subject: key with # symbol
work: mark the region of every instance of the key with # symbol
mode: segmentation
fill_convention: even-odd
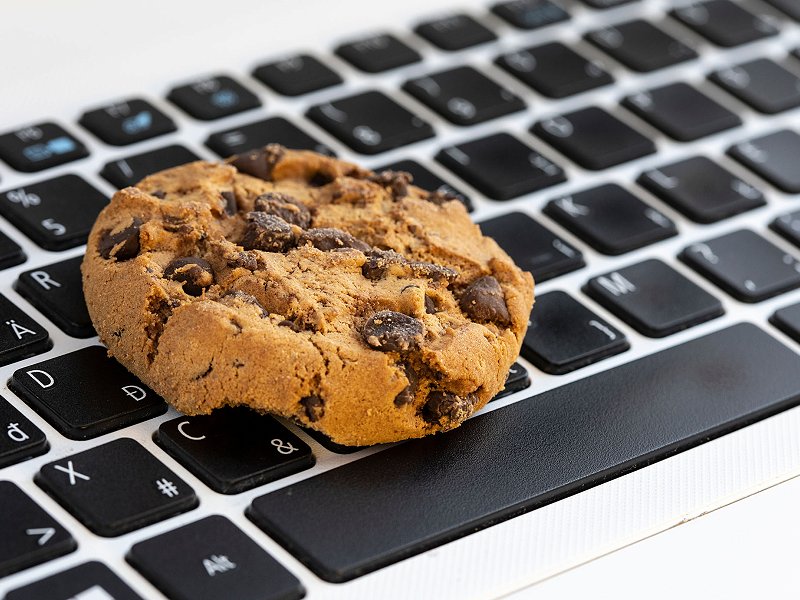
[[[199,504],[193,489],[137,442],[129,438],[121,438],[44,465],[35,477],[35,482],[94,533],[106,537],[114,537],[193,509]]]
[[[182,417],[162,423],[155,437],[156,442],[184,466],[215,491],[229,494],[238,493],[312,467],[316,461],[310,447],[273,418],[268,416],[259,416],[246,409],[223,409],[206,416]]]

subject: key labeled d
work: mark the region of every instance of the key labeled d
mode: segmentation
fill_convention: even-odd
[[[52,387],[55,382],[54,378],[47,372],[43,370],[38,369],[26,370],[26,374],[38,384],[42,389],[46,389]]]

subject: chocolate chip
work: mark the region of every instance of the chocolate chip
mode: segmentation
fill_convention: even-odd
[[[270,182],[272,178],[272,172],[275,166],[281,159],[284,153],[284,148],[276,144],[271,144],[261,149],[252,150],[243,154],[232,157],[229,162],[241,172]]]
[[[226,203],[225,206],[225,213],[230,216],[236,215],[238,209],[236,199],[233,191],[222,191],[221,194]]]
[[[311,422],[315,422],[322,418],[324,414],[324,403],[323,399],[314,395],[313,395],[302,398],[299,403],[305,408],[306,415]]]
[[[294,231],[288,223],[279,217],[262,212],[253,211],[248,213],[246,217],[248,221],[241,244],[247,250],[261,250],[271,252],[284,252],[293,247],[296,241]]]
[[[214,283],[214,274],[213,269],[209,263],[203,259],[198,257],[184,257],[172,260],[167,266],[164,271],[164,276],[169,279],[183,283],[183,289],[185,293],[194,296],[200,296],[206,288]]]
[[[227,257],[227,266],[231,268],[236,268],[241,267],[253,271],[257,269],[258,265],[257,259],[251,254],[247,252],[238,252],[233,255]]]
[[[426,200],[438,206],[440,206],[448,202],[455,201],[460,201],[458,196],[450,192],[438,190],[428,192]]]
[[[427,314],[434,314],[438,312],[437,306],[435,300],[426,294],[424,301],[425,303],[425,309]]]
[[[299,245],[309,243],[319,250],[328,251],[346,248],[353,248],[365,252],[371,250],[371,246],[354,237],[350,234],[342,230],[334,228],[316,228],[307,230],[300,236]]]
[[[393,200],[398,201],[407,195],[408,185],[412,182],[413,178],[410,173],[387,170],[379,173],[375,173],[367,177],[368,180],[383,186],[389,189],[392,195]]]
[[[469,394],[465,397],[461,397],[451,392],[445,391],[433,391],[429,395],[427,400],[421,411],[421,416],[427,423],[436,424],[459,423],[468,417],[472,412],[476,398],[473,394]],[[446,423],[441,423],[443,418]]]
[[[436,282],[445,282],[452,283],[457,278],[458,274],[454,269],[431,263],[414,261],[409,263],[412,274],[417,277],[424,277],[432,280]]]
[[[140,227],[143,223],[141,219],[134,217],[131,224],[120,231],[116,233],[112,234],[110,230],[105,232],[101,237],[98,246],[98,251],[101,256],[106,259],[113,258],[118,261],[128,260],[137,256],[140,249],[139,235]]]
[[[166,192],[162,190],[155,190],[157,191],[150,192],[150,195],[163,200],[166,196]]]
[[[510,316],[505,301],[502,289],[498,281],[493,276],[483,276],[471,283],[462,294],[459,303],[461,308],[471,319],[481,322],[494,322],[505,327],[510,324]]]
[[[278,323],[278,326],[287,327],[294,331],[295,332],[299,332],[303,330],[293,321],[284,319]]]
[[[401,255],[391,250],[374,250],[368,253],[368,258],[362,267],[362,273],[367,279],[378,280],[385,276],[391,265],[402,265],[404,269],[404,274],[408,276],[428,278],[436,282],[453,282],[457,277],[457,272],[450,268],[426,262],[416,261],[409,261]]]
[[[311,215],[306,206],[288,194],[269,192],[256,197],[254,204],[254,210],[274,215],[279,217],[288,223],[296,225],[304,229],[309,228],[311,221]]]
[[[363,327],[362,332],[363,338],[368,345],[378,350],[385,351],[405,351],[416,345],[422,340],[424,328],[422,323],[417,319],[396,311],[384,310],[376,313],[369,318]]]
[[[409,404],[413,401],[418,387],[419,377],[413,369],[407,365],[402,366],[405,375],[409,383],[394,399],[394,404],[399,407]]]
[[[407,260],[401,255],[391,250],[374,250],[369,252],[367,260],[362,267],[362,273],[365,278],[372,280],[379,280],[385,276],[390,266],[394,264],[406,264]]]
[[[335,175],[322,171],[316,171],[308,180],[309,185],[313,187],[321,187],[335,181],[336,178]]]

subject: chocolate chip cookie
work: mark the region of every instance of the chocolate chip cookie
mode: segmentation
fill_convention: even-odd
[[[456,427],[502,389],[508,369],[518,353],[533,302],[533,281],[493,241],[481,235],[460,202],[439,192],[430,193],[412,185],[408,173],[376,173],[337,159],[273,145],[218,163],[196,162],[163,171],[115,194],[91,231],[82,268],[85,299],[100,339],[123,365],[185,414],[206,414],[218,407],[243,405],[290,419],[323,432],[341,445],[366,445],[418,437]]]

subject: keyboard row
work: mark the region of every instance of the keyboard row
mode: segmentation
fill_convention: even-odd
[[[383,94],[371,91],[312,106],[305,114],[357,152],[375,154],[433,136],[432,126]],[[456,125],[471,125],[524,109],[525,101],[473,67],[463,66],[408,80],[402,89]],[[612,83],[614,78],[599,65],[562,43],[553,43],[526,48],[499,56],[494,63],[546,97],[561,98]],[[641,92],[625,98],[622,104],[674,138],[687,141],[738,125],[739,118],[707,96],[683,83]],[[648,72],[699,57],[695,50],[647,21],[636,19],[587,33],[584,38],[633,71]],[[774,114],[800,105],[799,77],[773,60],[759,59],[713,72],[708,78],[760,112]],[[89,155],[85,144],[55,123],[45,122],[0,135],[0,156],[18,171],[35,172]],[[105,143],[119,147],[176,131],[175,121],[143,98],[130,99],[87,111],[78,121]],[[777,20],[759,17],[728,0],[711,0],[673,11],[671,15],[722,47],[732,47],[778,33]],[[258,96],[228,75],[217,75],[172,88],[166,98],[196,120],[209,121],[261,107]],[[340,84],[343,78],[316,58],[302,54],[258,67],[252,75],[280,93],[294,96]],[[391,34],[381,34],[338,46],[336,53],[364,72],[376,73],[421,61],[421,55]],[[536,22],[542,25],[563,20],[567,15],[546,0],[515,0],[493,10],[514,23]],[[466,15],[455,15],[416,28],[425,37],[464,36],[477,42],[496,40],[496,35]],[[238,137],[232,131],[208,141],[210,147],[224,156],[253,147],[232,143]],[[131,182],[123,166],[117,174],[107,165],[103,174],[121,188]],[[509,14],[552,14],[561,11],[561,18],[551,20],[529,17],[511,18]],[[325,148],[305,136],[300,147]],[[674,111],[674,106],[693,106],[691,111]],[[485,29],[484,35],[477,35],[475,29]]]
[[[372,155],[433,137],[432,126],[383,93],[373,90],[311,106],[305,115],[358,153]],[[603,169],[656,151],[653,143],[627,124],[595,107],[538,121],[531,130],[586,169]],[[471,66],[462,66],[407,81],[402,89],[457,125],[472,125],[525,109],[524,100]],[[624,107],[677,141],[691,141],[741,125],[740,117],[688,83],[680,82],[628,95],[621,101]],[[498,63],[535,89],[550,90],[550,95],[559,97],[612,83],[610,75],[560,43],[553,43],[500,57]],[[800,106],[800,77],[771,59],[760,58],[711,73],[710,80],[759,111],[774,114]],[[19,171],[34,172],[89,156],[87,147],[57,123],[43,122],[0,136],[0,157]],[[132,143],[174,131],[176,127],[168,117],[142,98],[133,99],[87,113],[80,121],[105,141]],[[223,157],[271,142],[333,154],[327,147],[284,119],[278,118],[214,133],[205,142],[213,151]],[[131,185],[148,172],[199,158],[187,150],[170,147],[161,151],[162,156],[149,155],[151,164],[141,165],[142,155],[109,162],[100,174],[117,187]],[[619,151],[605,150],[592,135],[610,128],[606,141],[622,135],[624,148]],[[229,77],[217,77],[203,82],[213,88],[235,85]],[[142,121],[138,128],[130,125],[132,119]],[[99,115],[88,121],[86,115]]]
[[[322,579],[333,582],[346,581],[591,487],[797,405],[800,400],[800,357],[753,324],[738,324],[475,417],[450,433],[402,443],[255,498],[244,511],[247,517]],[[123,437],[42,465],[34,481],[88,529],[102,536],[116,536],[197,508],[199,502],[192,487],[135,440]],[[234,524],[220,516],[210,516],[133,545],[125,558],[169,598],[211,598],[250,597],[237,587],[218,589],[220,579],[232,587],[256,581],[264,597],[301,597],[298,581]],[[0,528],[0,576],[71,552],[77,546],[72,534],[13,483],[0,481]],[[210,429],[184,418],[163,425],[155,439],[164,448],[164,434],[183,447],[215,443],[213,436],[231,437],[231,429]],[[255,444],[261,452],[298,459],[304,447],[299,439],[267,432],[256,439],[227,439],[232,446]],[[231,570],[232,577],[216,579],[215,575]]]
[[[0,192],[0,213],[41,247],[50,250],[61,250],[84,244],[96,216],[108,201],[106,196],[76,174],[69,174]],[[603,186],[553,200],[544,211],[600,252],[614,256],[675,234],[675,226],[667,217],[631,193],[614,186]],[[492,199],[509,199],[565,181],[565,173],[560,167],[510,133],[500,133],[441,149],[436,157],[438,161]],[[711,223],[766,204],[762,192],[751,183],[735,175],[707,157],[695,156],[643,172],[636,182],[695,222]],[[535,124],[534,130],[577,161],[600,168],[655,152],[654,143],[601,108],[589,108]],[[739,142],[728,149],[728,155],[780,190],[790,193],[800,192],[800,176],[792,160],[800,151],[800,133],[785,129]],[[191,160],[197,156],[181,146],[171,146],[109,163],[104,170],[127,174],[129,185],[155,171]],[[409,159],[381,165],[377,170],[408,170],[419,186],[455,195],[471,210],[471,198],[424,166]],[[26,260],[19,245],[0,232],[0,270]],[[297,128],[281,117],[255,123],[261,143],[277,139],[273,133]],[[533,272],[539,278],[548,274]]]

